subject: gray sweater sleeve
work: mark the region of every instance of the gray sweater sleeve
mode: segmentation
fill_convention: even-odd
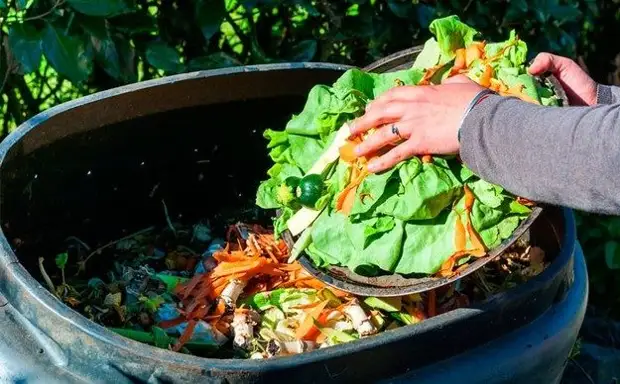
[[[620,103],[620,87],[615,87],[604,85],[599,84],[597,88],[597,100],[598,104],[613,104]]]
[[[620,87],[599,86],[599,105],[591,107],[547,107],[531,104],[517,99],[492,95],[482,100],[465,118],[460,132],[461,148],[460,157],[468,167],[483,179],[502,186],[512,193],[538,202],[564,206],[585,211],[607,214],[620,214]]]

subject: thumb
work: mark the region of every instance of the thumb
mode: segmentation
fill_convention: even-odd
[[[469,78],[463,74],[459,74],[448,78],[442,81],[442,84],[461,84],[472,83],[473,81]]]
[[[540,75],[546,72],[551,72],[555,74],[563,71],[566,66],[566,62],[568,59],[548,53],[539,53],[535,58],[529,68],[529,73],[535,76]]]

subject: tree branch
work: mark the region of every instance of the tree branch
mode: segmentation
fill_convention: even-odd
[[[22,22],[40,19],[45,17],[51,14],[52,12],[65,3],[65,0],[56,0],[56,1],[52,7],[47,11],[35,16],[29,17],[22,19]]]

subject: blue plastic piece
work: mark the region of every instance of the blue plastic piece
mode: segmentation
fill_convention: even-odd
[[[211,243],[205,252],[202,254],[203,260],[197,263],[194,274],[205,273],[206,271],[205,267],[205,263],[211,264],[208,259],[212,256],[214,252],[223,249],[225,244],[224,240],[215,238]]]

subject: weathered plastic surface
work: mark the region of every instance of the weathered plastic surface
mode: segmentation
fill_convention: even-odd
[[[160,202],[143,205],[155,179],[166,178],[160,189],[167,192],[167,205],[189,217],[213,184],[198,181],[199,167],[187,152],[214,153],[209,137],[219,134],[223,145],[243,146],[242,155],[254,159],[254,172],[263,173],[264,140],[252,128],[265,127],[269,110],[277,110],[282,121],[303,104],[304,96],[313,84],[333,81],[348,67],[325,64],[284,64],[210,71],[181,75],[111,90],[58,106],[30,119],[0,145],[0,219],[3,231],[0,246],[0,382],[110,382],[119,383],[142,382],[273,382],[293,379],[297,382],[363,382],[415,377],[416,382],[453,382],[449,377],[472,378],[466,382],[537,382],[553,382],[560,373],[584,314],[587,291],[583,257],[576,245],[572,211],[550,208],[546,212],[537,241],[554,251],[553,231],[560,242],[553,265],[532,281],[478,306],[441,315],[415,326],[400,328],[375,337],[297,356],[260,361],[206,359],[169,352],[125,339],[93,323],[58,301],[30,275],[37,256],[49,256],[51,244],[73,230],[88,233],[126,225],[134,228],[152,220],[161,220]],[[213,173],[231,172],[226,189],[251,194],[255,187],[239,176],[253,173],[248,168],[234,163],[225,155],[212,155]],[[235,129],[219,125],[220,131],[213,133],[178,123],[199,121],[207,115],[212,124],[233,120]],[[16,256],[9,244],[19,236],[25,244]],[[535,360],[538,365],[514,364],[514,355]],[[176,168],[176,161],[193,161],[185,168]],[[180,195],[178,185],[187,186]],[[124,191],[122,200],[114,193]],[[430,370],[435,363],[442,369]],[[451,359],[448,364],[437,363]]]

